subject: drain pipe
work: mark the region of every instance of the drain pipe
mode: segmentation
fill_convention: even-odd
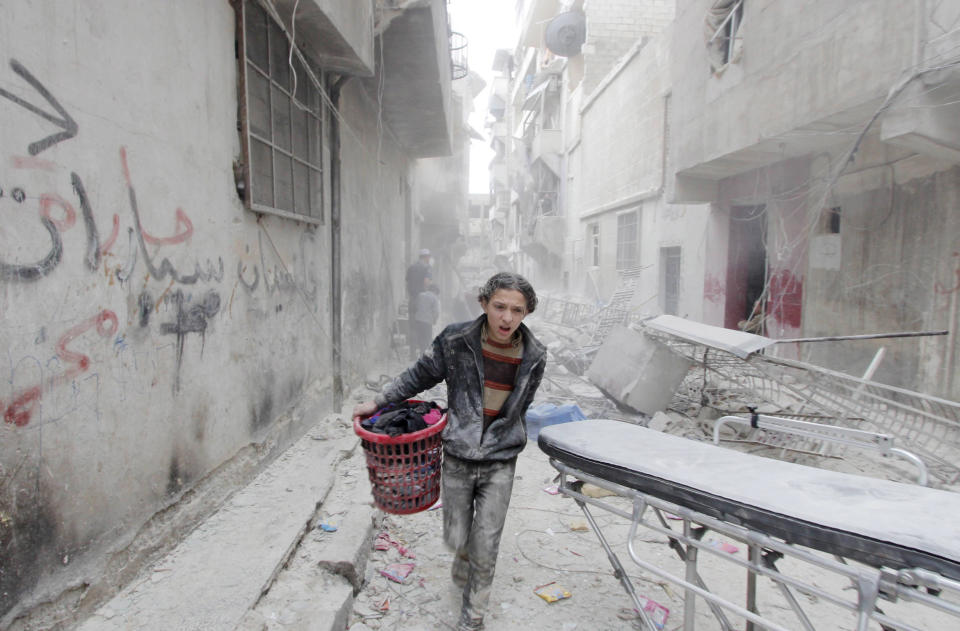
[[[340,76],[330,88],[331,115],[330,128],[330,139],[331,161],[330,169],[331,197],[330,221],[331,225],[331,327],[332,349],[332,386],[333,409],[337,412],[341,410],[343,403],[342,346],[342,301],[341,278],[342,274],[341,255],[341,152],[339,112],[340,95],[344,84],[349,80],[351,76]]]

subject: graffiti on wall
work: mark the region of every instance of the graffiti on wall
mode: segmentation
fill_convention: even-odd
[[[184,263],[183,254],[191,251],[197,228],[187,210],[177,206],[168,216],[137,195],[135,157],[128,155],[127,147],[119,147],[118,183],[124,205],[104,211],[90,192],[84,176],[46,157],[45,151],[80,136],[82,129],[57,95],[15,58],[8,64],[23,86],[17,93],[0,87],[0,104],[7,102],[31,117],[42,131],[14,153],[2,157],[12,173],[20,172],[28,182],[7,181],[0,170],[0,202],[15,210],[14,219],[30,229],[17,243],[18,251],[0,244],[0,281],[25,286],[42,282],[62,266],[79,265],[88,273],[101,272],[109,285],[127,286],[135,278],[143,277],[144,287],[136,289],[124,332],[114,311],[102,310],[61,334],[71,339],[79,336],[77,326],[113,339],[112,346],[102,350],[102,356],[114,355],[111,363],[135,370],[173,366],[172,389],[175,396],[180,390],[184,353],[191,337],[196,337],[201,358],[212,321],[225,312],[218,286],[225,278],[224,259],[214,254]],[[240,286],[249,300],[299,295],[314,310],[318,293],[315,234],[310,230],[302,231],[292,260],[285,260],[262,226],[254,243],[243,246],[246,255],[239,256],[229,305]],[[68,340],[43,358],[9,357],[12,391],[0,404],[5,423],[21,428],[47,413],[40,400],[73,380],[93,377],[91,356],[71,350]],[[124,370],[110,370],[115,381],[143,392],[157,384],[157,377],[120,375]],[[69,173],[69,188],[62,193],[43,191],[49,186],[28,181],[50,182],[59,172]],[[70,252],[65,244],[82,243],[82,252]],[[28,366],[42,366],[41,376]]]
[[[110,338],[118,331],[118,322],[116,314],[109,310],[104,310],[67,330],[61,335],[56,344],[56,357],[63,363],[63,370],[45,382],[41,382],[15,392],[8,402],[0,400],[0,407],[5,422],[20,427],[27,425],[37,409],[42,393],[59,388],[75,379],[89,370],[91,361],[88,356],[69,347],[72,341],[93,328],[101,338]]]
[[[17,60],[11,58],[10,63],[11,69],[36,91],[57,113],[59,117],[36,105],[5,90],[0,87],[0,96],[9,100],[23,108],[52,123],[62,130],[29,144],[27,148],[30,155],[35,156],[50,147],[62,141],[71,139],[78,134],[78,126],[75,121],[45,86],[39,81]]]

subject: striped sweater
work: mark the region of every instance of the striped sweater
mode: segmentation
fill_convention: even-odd
[[[516,331],[510,342],[505,344],[499,343],[489,338],[486,326],[484,326],[481,335],[484,383],[483,392],[483,428],[485,432],[492,421],[498,416],[503,405],[514,388],[517,371],[522,359],[523,353],[522,336]]]

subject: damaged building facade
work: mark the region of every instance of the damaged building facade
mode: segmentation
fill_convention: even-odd
[[[960,398],[960,380],[956,377],[960,219],[957,211],[960,79],[958,30],[960,11],[954,3],[877,1],[686,0],[627,3],[529,0],[518,10],[519,44],[499,64],[502,87],[492,96],[493,142],[499,153],[491,169],[496,211],[493,229],[504,233],[500,245],[531,277],[557,278],[547,267],[559,262],[563,275],[549,288],[604,307],[622,307],[627,318],[674,314],[709,324],[759,333],[779,340],[889,333],[932,333],[917,337],[779,344],[769,352],[860,375],[882,349],[886,353],[873,379],[951,399]],[[543,150],[550,145],[527,131],[561,137],[554,155]],[[554,216],[559,226],[556,238],[542,227]],[[554,190],[556,202],[546,205],[539,201]],[[559,105],[546,107],[552,93]],[[545,260],[542,252],[563,253]]]
[[[0,410],[0,627],[31,616],[50,622],[89,608],[130,578],[144,561],[173,543],[329,409],[339,409],[345,389],[389,348],[397,306],[403,299],[403,271],[426,239],[442,256],[453,214],[467,212],[465,184],[438,183],[420,159],[443,160],[452,180],[466,181],[462,98],[453,86],[449,28],[445,1],[258,0],[179,1],[110,9],[99,3],[5,3],[0,10],[0,210],[4,218],[0,241],[0,310],[3,314]]]
[[[873,379],[951,399],[960,399],[960,381],[956,378],[957,279],[960,221],[957,204],[960,136],[956,126],[960,80],[957,31],[960,11],[953,3],[918,2],[745,2],[679,2],[673,40],[672,201],[710,203],[710,238],[705,244],[704,321],[732,328],[745,321],[750,329],[778,339],[894,332],[950,331],[946,336],[778,345],[776,352],[860,375],[881,346],[887,352]],[[706,32],[699,46],[689,38]]]

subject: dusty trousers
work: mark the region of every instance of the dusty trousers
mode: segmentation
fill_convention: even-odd
[[[463,601],[460,620],[461,628],[478,628],[487,610],[501,536],[511,495],[516,467],[516,457],[506,461],[488,461],[478,462],[462,460],[445,454],[442,467],[443,530],[445,543],[456,551],[451,574],[456,585],[463,586]]]

